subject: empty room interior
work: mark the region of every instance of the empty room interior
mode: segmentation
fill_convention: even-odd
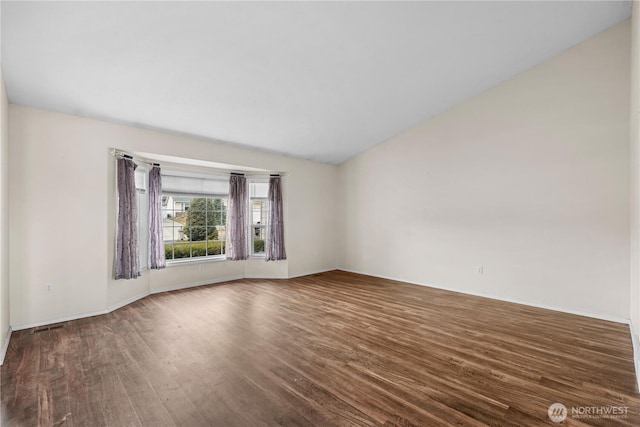
[[[640,423],[640,5],[635,1],[190,2],[1,1],[0,6],[0,421],[3,426],[636,426]]]

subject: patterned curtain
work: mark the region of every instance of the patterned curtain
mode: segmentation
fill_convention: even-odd
[[[159,166],[154,165],[149,174],[149,214],[150,248],[150,269],[162,269],[166,267],[165,255],[163,237],[162,199],[162,189],[161,170]]]
[[[249,256],[248,240],[247,231],[248,227],[247,208],[248,199],[247,182],[245,176],[233,174],[230,178],[228,211],[226,233],[226,252],[228,260],[246,260]]]
[[[120,157],[117,161],[117,180],[118,202],[117,231],[116,251],[114,271],[114,275],[115,279],[133,279],[140,276],[140,272],[138,238],[137,226],[138,222],[137,201],[137,195],[135,181],[135,170],[137,166],[132,160]]]
[[[266,261],[275,260],[286,260],[286,254],[284,240],[283,207],[281,184],[281,176],[271,176],[269,182],[268,198],[269,204],[269,209],[267,233],[266,252]]]

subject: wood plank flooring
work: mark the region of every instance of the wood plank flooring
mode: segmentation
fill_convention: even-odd
[[[640,426],[640,397],[636,388],[629,326],[344,272],[337,271],[288,280],[243,280],[150,296],[107,315],[67,322],[63,328],[34,333],[29,330],[14,332],[1,374],[2,426],[408,426],[529,426],[556,425],[548,419],[547,407],[556,401],[568,407],[569,415],[562,425],[581,426]],[[571,411],[578,408],[626,408],[626,418],[579,418]]]

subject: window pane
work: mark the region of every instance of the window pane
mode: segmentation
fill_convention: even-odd
[[[250,230],[252,255],[253,254],[261,255],[265,253],[265,243],[267,220],[267,209],[268,201],[263,199],[263,200],[252,199],[250,204],[251,208],[251,223]]]
[[[218,241],[209,241],[207,245],[207,251],[209,256],[212,256],[224,254],[223,249],[224,242]]]
[[[263,240],[254,240],[253,245],[253,253],[256,254],[264,254],[265,252],[265,241]]]
[[[207,245],[206,241],[202,241],[200,242],[196,242],[192,243],[191,248],[191,256],[194,257],[203,257],[207,255]]]
[[[207,225],[209,226],[213,226],[220,225],[220,222],[221,216],[220,212],[215,212],[215,211],[208,214],[208,221]]]
[[[218,236],[218,240],[223,241],[227,240],[226,239],[226,228],[223,226],[217,226]]]
[[[253,231],[253,235],[254,239],[260,239],[264,240],[265,238],[265,233],[266,229],[264,227],[260,226],[256,226],[252,227]]]
[[[266,201],[252,201],[252,224],[266,224]]]
[[[218,240],[218,232],[216,227],[207,227],[207,237],[206,235],[207,240]]]
[[[188,202],[189,209],[190,211],[205,212],[206,212],[207,208],[207,204],[210,199],[202,198],[193,198],[189,204]]]
[[[165,244],[164,249],[165,247],[165,259],[168,260],[172,260],[173,258],[173,245],[171,244]]]
[[[265,248],[266,228],[263,226],[253,226],[252,229],[253,253],[256,254],[261,254],[265,252]]]
[[[194,226],[190,225],[192,226],[185,227],[185,234],[189,239],[189,240],[193,242],[198,241],[202,241],[206,240],[206,234],[207,228],[203,226]]]
[[[170,242],[176,240],[182,240],[182,230],[183,226],[179,223],[170,218],[163,218],[163,240],[166,242]]]
[[[188,258],[191,256],[190,249],[191,251],[190,245],[191,247],[190,243],[186,242],[182,242],[174,244],[173,249],[174,247],[174,259]]]
[[[214,199],[213,204],[213,212],[212,225],[226,225],[226,199]]]
[[[196,197],[177,195],[163,194],[163,237],[165,244],[165,255],[167,260],[195,257],[216,256],[225,255],[225,234],[227,199],[207,197]]]

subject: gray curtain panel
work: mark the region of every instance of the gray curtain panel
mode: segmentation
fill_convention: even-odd
[[[284,233],[281,180],[280,176],[271,176],[269,182],[268,198],[269,204],[269,211],[267,232],[266,253],[266,261],[277,260],[286,260],[286,254],[284,240]]]
[[[138,237],[137,222],[138,224],[137,201],[137,196],[135,182],[135,170],[137,166],[132,160],[121,158],[117,160],[117,180],[118,202],[117,232],[116,251],[114,271],[115,279],[132,279],[140,276]]]
[[[163,237],[162,199],[162,192],[161,169],[157,166],[153,166],[149,174],[149,217],[150,239],[150,269],[162,269],[166,267],[165,255]]]
[[[228,260],[247,260],[249,255],[247,233],[248,226],[247,209],[247,182],[245,176],[235,175],[231,175],[230,179],[228,213],[227,217],[226,240],[226,252]]]

